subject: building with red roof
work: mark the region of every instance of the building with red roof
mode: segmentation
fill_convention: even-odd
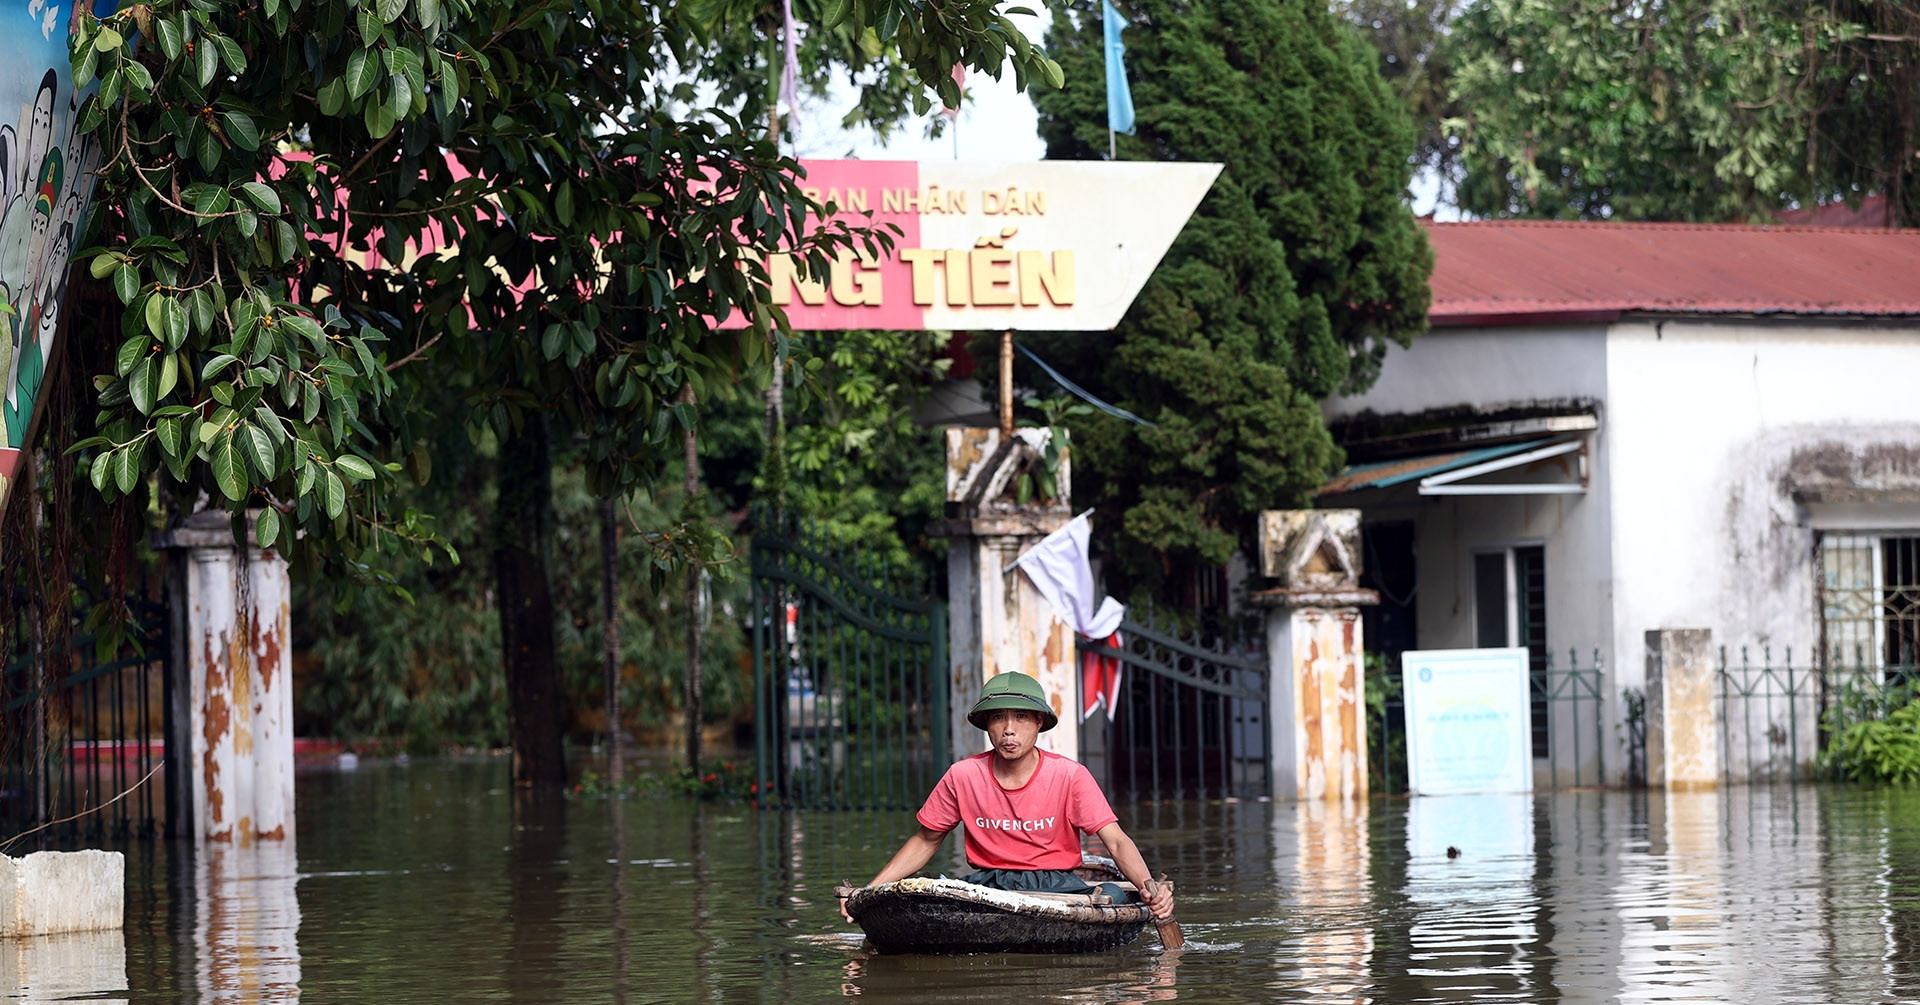
[[[1525,646],[1541,687],[1548,652],[1604,663],[1601,718],[1536,699],[1534,753],[1571,778],[1570,761],[1622,777],[1616,727],[1624,720],[1621,691],[1644,683],[1649,630],[1710,628],[1714,642],[1811,666],[1814,652],[1840,652],[1879,673],[1920,663],[1920,230],[1561,222],[1430,223],[1435,259],[1431,332],[1387,356],[1379,381],[1364,394],[1327,401],[1324,412],[1351,465],[1325,488],[1319,505],[1362,510],[1368,583],[1384,597],[1366,630],[1370,645],[1389,650]],[[1779,728],[1759,745],[1720,752],[1735,775],[1810,756],[1817,731],[1817,697],[1802,695],[1749,707]]]

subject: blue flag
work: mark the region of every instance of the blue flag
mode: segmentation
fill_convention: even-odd
[[[1123,62],[1125,47],[1120,37],[1127,24],[1109,0],[1103,0],[1103,19],[1107,100],[1109,127],[1114,132],[1134,135],[1135,113]]]

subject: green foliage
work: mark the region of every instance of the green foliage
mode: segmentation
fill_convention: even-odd
[[[1368,767],[1372,791],[1384,793],[1395,791],[1388,783],[1388,773],[1395,765],[1401,769],[1399,779],[1401,791],[1407,786],[1406,767],[1407,763],[1405,727],[1390,729],[1388,703],[1400,704],[1404,686],[1398,674],[1390,670],[1382,654],[1368,651],[1364,656],[1364,699],[1367,737],[1382,737],[1382,742],[1371,747],[1368,754]]]
[[[1093,393],[1157,424],[1151,429],[1101,415],[1075,425],[1077,482],[1094,489],[1074,501],[1115,517],[1095,526],[1122,529],[1107,551],[1122,593],[1138,591],[1197,566],[1224,564],[1252,533],[1252,515],[1265,508],[1303,505],[1342,461],[1319,416],[1319,399],[1369,387],[1389,345],[1403,345],[1425,325],[1431,252],[1404,202],[1413,138],[1403,109],[1378,76],[1373,53],[1323,7],[1270,0],[1233,0],[1210,4],[1146,0],[1122,8],[1139,27],[1126,37],[1139,135],[1118,138],[1122,157],[1224,162],[1224,171],[1115,333],[1033,340],[1050,360]],[[1107,149],[1100,21],[1094,5],[1082,2],[1056,14],[1048,43],[1068,73],[1068,87],[1035,97],[1051,158],[1092,158]],[[1036,371],[1028,385],[1049,386]]]
[[[1846,694],[1827,711],[1824,724],[1832,737],[1820,758],[1821,770],[1836,770],[1852,781],[1870,781],[1906,785],[1920,782],[1920,705],[1911,689],[1903,686],[1887,696]]]
[[[698,770],[683,765],[670,769],[626,777],[618,787],[592,769],[585,769],[571,791],[573,797],[590,799],[662,797],[692,798],[703,801],[743,802],[753,798],[758,789],[751,764],[727,759],[714,759],[703,763]]]
[[[126,307],[117,367],[98,379],[101,435],[81,445],[101,492],[130,494],[160,471],[163,490],[184,506],[203,492],[234,511],[265,506],[260,534],[295,554],[364,572],[396,550],[447,547],[424,516],[393,504],[393,474],[431,477],[424,429],[436,420],[503,437],[536,408],[582,444],[595,489],[622,490],[656,478],[691,410],[670,404],[683,384],[701,394],[767,362],[783,313],[764,301],[764,254],[788,249],[819,271],[838,249],[884,245],[889,237],[814,218],[790,162],[721,108],[696,109],[696,83],[678,68],[697,67],[713,40],[680,6],[647,2],[403,0],[368,5],[336,0],[161,0],[83,22],[72,51],[76,79],[101,83],[80,118],[104,156],[100,201],[112,223],[90,262]],[[953,64],[995,68],[1011,58],[1023,73],[1058,78],[1045,53],[1009,36],[989,0],[960,0],[931,13],[905,0],[836,2],[827,20],[875,27],[923,87],[948,85]],[[716,332],[714,320],[737,309],[751,324]],[[473,377],[449,399],[454,374]]]
[[[1783,0],[1574,0],[1475,0],[1453,22],[1442,65],[1451,67],[1455,117],[1446,124],[1462,143],[1459,204],[1472,214],[1689,221],[1767,221],[1787,207],[1891,192],[1901,220],[1920,221],[1914,152],[1920,109],[1911,97],[1920,86],[1920,10],[1869,1],[1811,5]]]
[[[494,578],[485,564],[431,564],[403,554],[390,567],[394,584],[416,598],[414,604],[349,604],[355,582],[313,578],[295,582],[297,645],[311,662],[298,690],[302,732],[350,739],[387,738],[416,750],[501,745],[509,739]],[[683,535],[682,501],[676,493],[655,502],[640,494],[619,506],[619,621],[624,727],[639,734],[664,733],[680,715],[684,689],[686,621],[677,574],[661,588],[652,579],[684,568],[683,547],[706,549],[698,558],[713,565],[706,616],[712,626],[703,651],[706,722],[728,722],[742,713],[751,699],[737,612],[745,609],[747,585],[729,561],[737,545],[709,519],[693,521],[697,534]],[[570,733],[584,739],[604,732],[598,507],[581,466],[562,463],[554,475],[554,599],[560,679]],[[490,435],[472,452],[446,446],[439,452],[452,460],[432,487],[403,486],[399,495],[410,504],[442,512],[444,532],[457,548],[484,553],[495,490],[492,466],[496,452]]]
[[[1415,162],[1445,184],[1458,174],[1459,137],[1449,136],[1443,123],[1460,116],[1459,105],[1453,96],[1451,63],[1455,48],[1450,45],[1449,21],[1461,4],[1459,0],[1334,0],[1333,7],[1378,51],[1380,75],[1401,99],[1416,133]]]

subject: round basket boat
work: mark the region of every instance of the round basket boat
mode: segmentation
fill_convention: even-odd
[[[847,911],[864,930],[871,945],[880,953],[1025,953],[1070,954],[1100,952],[1122,947],[1136,939],[1151,917],[1149,909],[1140,903],[1109,904],[1102,895],[1026,893],[993,889],[953,880],[916,877],[848,891]]]

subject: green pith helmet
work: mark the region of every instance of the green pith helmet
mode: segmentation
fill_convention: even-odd
[[[968,713],[968,721],[977,728],[988,729],[987,712],[1000,709],[1023,710],[1040,714],[1042,721],[1039,732],[1048,731],[1057,725],[1058,717],[1045,699],[1042,689],[1034,678],[1019,672],[1004,672],[987,681],[981,697]]]

